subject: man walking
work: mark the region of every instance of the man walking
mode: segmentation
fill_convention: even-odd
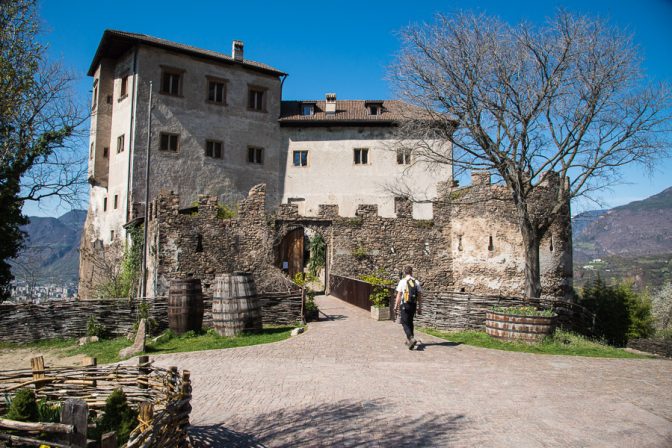
[[[404,276],[399,282],[396,288],[396,293],[395,312],[400,313],[401,319],[401,323],[407,338],[406,344],[410,351],[414,348],[417,342],[414,337],[414,326],[413,321],[417,306],[420,299],[421,291],[420,282],[412,276],[413,272],[411,265],[404,268]]]

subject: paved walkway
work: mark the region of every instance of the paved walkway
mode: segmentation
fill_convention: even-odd
[[[409,351],[404,347],[401,325],[371,320],[366,312],[331,297],[319,297],[318,306],[330,319],[310,324],[306,334],[279,343],[243,348],[157,356],[157,365],[175,365],[192,371],[193,387],[192,435],[197,446],[275,447],[280,446],[399,446],[580,447],[672,447],[672,360],[623,360],[537,355],[497,351],[453,344],[427,336],[420,336],[426,345],[423,351]]]

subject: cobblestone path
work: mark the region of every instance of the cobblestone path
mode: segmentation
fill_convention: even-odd
[[[349,446],[414,447],[418,446],[561,447],[672,447],[672,360],[623,360],[539,355],[507,352],[456,345],[428,336],[419,335],[426,345],[422,351],[409,351],[404,347],[401,325],[371,320],[366,312],[331,297],[319,297],[318,306],[330,319],[309,324],[307,333],[280,343],[241,348],[156,356],[157,365],[175,365],[192,371],[193,385],[192,438],[197,446],[283,447],[296,446]]]

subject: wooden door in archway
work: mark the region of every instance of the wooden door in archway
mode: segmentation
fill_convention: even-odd
[[[303,272],[304,264],[304,228],[297,228],[297,229],[290,231],[283,239],[280,246],[280,258],[281,268],[286,271],[291,278],[293,278],[297,272]]]

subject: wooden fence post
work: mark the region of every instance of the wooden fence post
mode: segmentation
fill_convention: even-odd
[[[31,364],[32,374],[33,380],[37,380],[45,378],[45,371],[44,360],[43,356],[39,356],[30,359]],[[43,383],[39,381],[35,381],[35,386],[36,390],[40,388]]]
[[[102,435],[101,440],[100,448],[117,448],[117,437],[116,432],[109,432]]]
[[[82,365],[83,367],[87,367],[87,373],[92,372],[95,376],[95,373],[97,369],[97,358],[94,357],[84,356],[82,360]],[[88,384],[94,387],[97,387],[97,380],[93,379]]]
[[[88,407],[85,401],[80,399],[68,399],[62,404],[61,411],[61,423],[68,424],[75,426],[75,433],[68,435],[69,443],[75,447],[87,447],[87,429]]]
[[[143,355],[138,358],[139,375],[138,382],[138,387],[142,389],[147,389],[149,386],[149,380],[148,376],[151,371],[151,367],[148,366],[149,360],[149,355]]]

